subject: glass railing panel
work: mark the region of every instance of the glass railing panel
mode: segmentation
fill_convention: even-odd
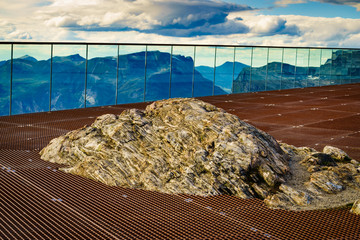
[[[283,49],[281,48],[269,48],[268,65],[267,73],[266,86],[266,90],[277,90],[281,88],[281,81],[282,67]]]
[[[234,78],[233,91],[234,93],[238,93],[249,92],[250,90],[251,69],[252,53],[252,47],[236,47],[235,51]]]
[[[320,71],[321,53],[321,49],[310,49],[309,54],[309,66],[308,73],[307,86],[310,87],[319,86]]]
[[[346,77],[348,74],[349,69],[348,64],[351,65],[351,53],[350,55],[348,54],[344,51],[340,49],[334,49],[332,55],[332,61],[331,74],[333,82],[333,84],[337,84],[335,85],[341,84],[345,81]]]
[[[295,75],[296,55],[296,49],[292,48],[284,48],[283,57],[282,73],[281,84],[281,89],[287,89],[294,88],[295,80]]]
[[[233,82],[234,62],[234,47],[217,47],[216,50],[216,65],[215,72],[214,91],[214,95],[221,95],[228,94],[232,93]]]
[[[322,49],[321,53],[321,57],[320,76],[320,86],[332,85],[333,84],[332,75],[331,76],[332,70],[332,49]]]
[[[146,49],[146,45],[119,45],[119,60],[118,81],[118,85],[117,104],[135,103],[144,101],[145,79],[145,71]]]
[[[117,62],[117,57],[118,45],[89,45],[88,48],[87,74],[86,95],[86,107],[90,107],[110,105],[116,104],[115,100],[116,98]]]
[[[297,49],[296,58],[295,78],[295,83],[294,87],[297,88],[302,88],[307,86],[308,71],[309,61],[309,49],[305,49],[301,48],[303,49]]]
[[[12,93],[11,114],[18,114],[38,112],[49,111],[49,95],[51,71],[51,45],[47,44],[35,45],[31,44],[13,44],[13,62],[12,85]]]
[[[146,69],[146,84],[145,101],[154,101],[169,98],[170,84],[170,76],[171,46],[147,46]]]
[[[342,50],[342,55],[340,59],[336,59],[333,63],[333,70],[334,68],[336,73],[339,73],[339,70],[337,69],[341,68],[340,72],[341,74],[339,77],[337,84],[347,84],[351,83],[351,77],[352,57],[352,51],[350,50]],[[336,64],[334,64],[335,61]]]
[[[264,91],[266,88],[267,68],[268,48],[256,47],[254,47],[253,50],[252,60],[251,77],[250,92]]]
[[[195,60],[194,83],[194,97],[209,96],[213,95],[214,81],[214,75],[215,53],[215,47],[197,46],[195,53]]]
[[[11,44],[1,44],[0,47],[0,116],[4,116],[9,115],[10,111],[10,98],[11,76]]]
[[[86,56],[86,45],[60,45],[54,44],[53,49],[53,57],[52,80],[51,106],[51,110],[75,109],[84,107],[85,99]]]
[[[351,77],[351,82],[354,83],[360,83],[360,50],[352,50],[352,60]]]
[[[192,97],[193,80],[194,66],[194,46],[173,46],[171,64],[171,85],[170,89],[171,89],[170,97],[174,98],[179,97]]]

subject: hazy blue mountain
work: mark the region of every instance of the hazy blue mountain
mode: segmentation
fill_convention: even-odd
[[[348,76],[357,69],[351,59],[359,59],[351,55],[353,53],[340,51],[333,54],[337,55],[333,60],[331,59],[326,60],[324,64],[319,67],[295,67],[294,65],[278,62],[273,62],[261,67],[254,68],[244,67],[234,81],[234,93],[241,92],[257,91],[281,89],[316,86],[321,85],[325,85],[346,83],[350,83],[351,81]],[[352,75],[356,75],[356,73],[352,73]],[[251,77],[251,83],[250,80],[250,75]]]
[[[19,58],[16,59],[20,59],[33,62],[37,62],[37,59],[28,55],[25,55]]]
[[[206,96],[230,93],[233,84],[235,93],[240,92],[257,91],[323,85],[346,83],[360,79],[360,52],[343,51],[335,52],[333,59],[329,59],[319,67],[296,67],[287,63],[273,62],[261,67],[253,68],[238,62],[226,62],[216,68],[214,86],[214,68],[205,66],[194,67],[194,62],[192,58],[174,54],[170,60],[170,53],[150,50],[147,54],[147,68],[145,72],[145,52],[132,53],[119,56],[119,64],[116,57],[104,57],[89,59],[86,67],[86,59],[78,54],[67,56],[55,56],[52,60],[51,110],[78,108],[83,107],[86,95],[86,106],[95,106],[115,104],[116,86],[118,91],[117,104],[144,101],[144,92],[146,92],[146,101],[168,98],[170,89],[170,97]],[[43,111],[49,110],[50,87],[50,73],[51,59],[38,61],[34,57],[26,55],[13,60],[13,71],[12,106],[13,114]],[[0,115],[7,115],[9,103],[11,60],[0,61]],[[232,75],[235,69],[234,82],[232,84]],[[85,94],[85,78],[87,90]]]
[[[194,68],[196,69],[195,70],[199,72],[202,76],[210,81],[213,81],[214,77],[214,69],[213,67],[205,66],[198,66]]]
[[[85,72],[86,66],[86,59],[77,54],[68,56],[57,56],[53,57],[51,105],[51,110],[58,110],[84,107],[85,94],[86,94],[86,106],[94,106],[115,104],[116,84],[117,74],[119,78],[118,87],[118,103],[138,102],[144,100],[145,78],[145,52],[138,52],[119,56],[119,69],[117,73],[117,57],[92,58],[87,61],[87,76]],[[45,111],[49,111],[50,83],[50,59],[38,61],[29,55],[13,60],[13,114]],[[147,55],[146,86],[147,100],[157,100],[169,97],[170,71],[170,54],[157,51],[149,51]],[[193,59],[178,55],[174,55],[172,62],[172,93],[171,97],[191,96],[192,80]],[[8,95],[6,91],[10,86],[3,80],[0,84],[0,105],[4,107],[5,114],[8,104]],[[202,88],[198,89],[201,95],[206,87],[212,87],[213,83],[202,76],[199,72],[195,71],[196,79],[202,83]],[[0,67],[0,79],[7,79],[10,72],[10,61],[5,61]],[[221,88],[215,87],[216,91],[226,94]],[[85,93],[85,81],[87,77],[87,89]]]
[[[85,61],[85,60],[87,60],[78,54],[73,54],[75,55],[63,56],[54,56],[53,58],[53,62],[71,62],[76,63],[77,61],[77,63]]]
[[[233,76],[233,72],[235,72],[235,76],[240,72],[241,72],[243,68],[247,67],[249,66],[239,62],[225,62],[225,63],[217,67],[216,68],[215,85],[219,88],[220,88],[227,93],[231,92]],[[214,77],[214,69],[213,67],[205,66],[199,66],[195,68],[200,74],[210,81],[213,81]],[[220,95],[222,93],[218,92],[215,88],[215,93],[216,95]]]

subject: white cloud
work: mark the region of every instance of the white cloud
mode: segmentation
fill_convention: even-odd
[[[321,42],[325,45],[330,46],[342,45],[350,35],[356,34],[360,34],[360,19],[347,19],[336,17],[338,18],[325,18],[315,17],[295,16],[290,15],[286,16],[281,16],[286,19],[289,24],[296,24],[298,27],[301,33],[300,39],[309,43],[317,43]],[[360,45],[358,42],[357,46]]]
[[[176,0],[172,1],[158,0],[84,0],[80,1],[66,0],[54,0],[52,4],[38,0],[31,0],[25,1],[13,0],[16,7],[11,6],[11,0],[1,0],[0,5],[0,40],[6,40],[59,41],[112,42],[121,43],[166,43],[203,44],[228,44],[286,46],[296,46],[360,47],[360,19],[328,18],[287,15],[278,16],[262,15],[253,10],[243,11],[247,7],[216,1],[194,0]],[[299,0],[282,0],[283,3],[297,2]]]
[[[274,3],[280,5],[285,5],[285,6],[290,4],[294,4],[305,3],[308,1],[306,0],[279,0]]]
[[[227,17],[229,13],[250,10],[252,9],[247,6],[221,1],[211,0],[176,0],[172,1],[164,0],[137,0],[133,1],[127,0],[99,0],[85,1],[55,0],[53,4],[44,8],[36,13],[45,21],[48,26],[72,28],[72,30],[95,31],[132,30],[158,32],[163,35],[178,35],[189,36],[207,34],[217,34],[214,31],[226,29],[227,31],[222,31],[223,34],[229,34],[248,30],[240,21],[229,20]]]
[[[32,39],[30,32],[18,30],[15,26],[15,25],[6,21],[0,21],[0,40],[27,40]]]
[[[282,6],[286,6],[292,4],[297,4],[311,2],[309,1],[316,2],[327,3],[339,5],[346,5],[354,7],[358,10],[356,11],[360,11],[360,4],[358,0],[278,0],[274,2],[276,3],[275,4]]]
[[[285,18],[283,17],[278,16],[262,15],[250,15],[248,16],[244,16],[243,19],[244,24],[248,26],[250,28],[250,32],[255,34],[264,35],[289,34],[292,35],[297,35],[298,33],[297,26],[294,24],[289,24]]]

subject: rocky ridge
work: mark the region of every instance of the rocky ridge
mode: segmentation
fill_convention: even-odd
[[[298,148],[285,144],[280,145],[273,137],[217,107],[196,99],[171,99],[151,103],[144,111],[135,109],[126,110],[119,115],[108,114],[98,117],[93,124],[70,132],[53,140],[40,153],[43,160],[69,165],[63,171],[93,179],[109,185],[142,189],[174,194],[184,193],[204,196],[222,194],[227,194],[245,198],[258,198],[265,199],[265,203],[274,208],[301,209],[311,209],[323,202],[328,202],[328,196],[345,196],[347,203],[360,198],[360,166],[358,162],[349,158],[344,152],[336,148],[328,147],[321,153],[309,148]],[[320,204],[323,209],[329,206]]]

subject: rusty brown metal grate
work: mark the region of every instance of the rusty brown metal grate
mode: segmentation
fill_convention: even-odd
[[[146,103],[125,105],[21,115],[0,118],[0,239],[360,239],[360,216],[349,213],[348,209],[343,209],[300,212],[268,209],[261,200],[253,199],[245,200],[230,196],[215,196],[203,197],[188,195],[172,195],[140,190],[112,187],[87,179],[59,171],[63,165],[42,161],[38,153],[51,139],[72,130],[93,122],[96,116],[107,113],[120,114],[124,109],[136,107],[143,109]],[[227,96],[204,97],[203,99],[235,114],[251,123],[269,132],[277,138],[286,140],[291,144],[318,147],[333,143],[347,151],[351,156],[360,159],[360,125],[356,124],[360,111],[360,84],[346,85],[256,93],[238,94]],[[317,108],[321,110],[312,120],[310,115],[301,118],[301,112],[311,113],[309,108]],[[294,128],[293,124],[299,122],[304,126]]]

